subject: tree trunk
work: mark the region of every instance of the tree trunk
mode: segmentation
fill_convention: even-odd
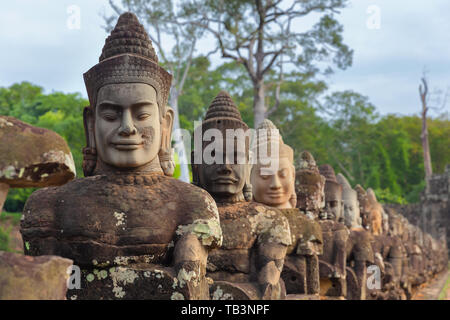
[[[425,76],[422,79],[423,87],[421,84],[419,87],[419,91],[421,99],[422,105],[422,114],[421,112],[422,120],[422,129],[421,136],[424,158],[424,163],[426,186],[427,191],[428,189],[428,181],[432,174],[432,168],[430,152],[428,137],[427,118],[427,114],[428,108],[427,104],[428,88],[427,82]]]
[[[180,164],[180,175],[179,180],[180,180],[189,184],[190,180],[187,157],[185,147],[181,135],[177,133],[180,128],[179,116],[178,109],[178,101],[179,95],[176,88],[172,88],[171,92],[170,101],[170,105],[174,111],[173,137],[175,141],[175,145],[177,145],[178,153],[178,157]]]
[[[264,121],[266,112],[265,99],[265,89],[263,80],[259,80],[258,82],[254,84],[254,100],[253,104],[254,118],[254,127],[255,129]]]
[[[432,174],[432,168],[430,152],[428,137],[428,132],[426,115],[422,117],[422,132],[421,136],[424,155],[424,157],[425,175],[426,179],[430,178]]]
[[[1,214],[5,200],[6,200],[9,189],[9,185],[8,184],[0,183],[0,214]]]

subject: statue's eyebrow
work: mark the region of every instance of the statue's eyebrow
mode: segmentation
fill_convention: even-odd
[[[143,100],[132,104],[133,109],[135,107],[140,107],[148,105],[154,105],[154,103],[148,100]]]
[[[98,106],[99,110],[111,109],[116,110],[116,111],[121,109],[122,107],[118,104],[111,101],[110,101],[104,100],[106,101],[102,101]]]

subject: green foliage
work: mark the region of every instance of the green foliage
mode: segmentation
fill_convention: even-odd
[[[13,225],[18,225],[20,222],[22,215],[22,213],[18,212],[8,212],[4,211],[0,213],[0,223],[6,221],[11,221]]]
[[[374,189],[374,191],[378,201],[381,203],[401,204],[405,204],[408,202],[402,197],[392,193],[389,189]]]
[[[10,235],[11,227],[7,228],[7,229],[0,226],[0,251],[11,251],[10,247],[9,249],[10,241]]]

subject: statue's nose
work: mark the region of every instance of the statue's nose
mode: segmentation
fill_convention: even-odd
[[[270,188],[273,189],[277,189],[281,188],[281,185],[280,180],[277,175],[276,173],[274,176],[273,174],[270,184]]]
[[[218,169],[218,173],[221,174],[226,175],[230,175],[232,173],[232,169],[231,169],[230,165],[225,163],[226,164],[222,164]]]
[[[135,134],[136,134],[137,131],[134,125],[132,118],[131,111],[127,110],[123,112],[121,124],[118,134],[122,136],[129,136]]]

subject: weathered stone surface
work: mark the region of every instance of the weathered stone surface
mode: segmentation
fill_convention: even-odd
[[[278,210],[255,202],[240,202],[229,204],[218,204],[219,213],[223,235],[223,242],[221,247],[211,251],[208,257],[207,272],[207,276],[217,281],[225,281],[239,284],[242,291],[249,286],[242,286],[243,283],[250,283],[252,287],[258,288],[258,271],[260,262],[258,259],[260,246],[266,244],[273,244],[287,246],[291,244],[291,236],[287,219],[282,216]],[[247,294],[250,299],[255,294],[251,292]],[[260,291],[259,296],[261,299],[263,293]]]
[[[230,283],[231,293],[238,294],[236,290],[242,293],[238,297],[253,299],[257,297],[261,299],[281,299],[286,293],[280,277],[287,248],[291,243],[291,236],[288,221],[277,209],[255,202],[246,202],[250,200],[244,196],[244,189],[249,189],[250,163],[249,138],[241,141],[233,135],[229,136],[229,130],[239,130],[245,133],[249,127],[243,122],[240,114],[235,104],[228,93],[222,91],[215,98],[210,105],[201,126],[195,128],[196,134],[204,134],[206,130],[213,129],[221,134],[215,138],[213,146],[216,153],[223,156],[214,159],[214,163],[195,163],[195,157],[192,166],[194,183],[209,192],[217,203],[223,236],[223,243],[221,247],[210,252],[207,265],[207,275],[216,281],[224,281]],[[285,205],[291,196],[291,192],[284,192],[280,205]],[[210,145],[203,141],[202,150]],[[249,292],[245,293],[246,287],[251,288]],[[231,151],[227,145],[235,146]]]
[[[147,263],[132,263],[125,265],[106,268],[102,267],[91,269],[83,269],[81,272],[81,290],[74,289],[67,292],[67,299],[74,300],[98,299],[105,300],[119,299],[126,300],[180,300],[209,299],[208,295],[201,295],[209,291],[207,281],[205,277],[196,274],[182,271],[176,276],[173,268],[164,267]],[[189,281],[195,277],[198,281]]]
[[[281,211],[288,220],[291,231],[292,243],[288,248],[283,269],[281,276],[286,286],[287,294],[319,294],[319,288],[320,284],[319,275],[319,262],[318,258],[323,252],[323,244],[322,231],[318,222],[309,218],[298,209],[282,209]]]
[[[292,243],[288,248],[281,277],[285,284],[287,293],[319,295],[319,270],[318,255],[322,254],[323,248],[322,234],[319,223],[313,219],[318,217],[319,210],[323,207],[324,194],[323,190],[325,179],[320,175],[312,155],[307,152],[303,152],[300,157],[299,170],[296,176],[292,148],[285,144],[281,136],[267,136],[258,131],[257,147],[267,151],[274,141],[279,144],[278,160],[278,168],[266,174],[262,172],[261,160],[271,160],[262,158],[261,154],[258,152],[257,164],[253,166],[251,178],[254,200],[279,209],[288,220],[291,233]],[[270,120],[264,120],[258,130],[264,129],[278,130]],[[296,187],[301,192],[300,203],[291,200],[300,200],[295,194]],[[305,210],[303,212],[296,208],[296,204]],[[319,179],[312,179],[310,172]],[[301,180],[296,186],[296,178]]]
[[[71,258],[80,266],[93,266],[94,262],[100,265],[111,266],[120,265],[121,260],[153,263],[170,264],[175,242],[184,234],[189,233],[195,234],[205,247],[218,247],[222,241],[216,205],[210,196],[204,191],[194,186],[183,183],[175,179],[158,174],[136,175],[118,174],[116,175],[101,175],[75,180],[63,186],[42,189],[33,193],[28,200],[24,209],[24,219],[22,223],[22,234],[27,247],[26,252],[34,255],[55,254]]]
[[[65,299],[67,288],[67,281],[69,278],[69,268],[73,265],[71,260],[55,256],[44,256],[34,257],[5,252],[0,252],[0,300],[60,300]]]
[[[305,151],[300,154],[296,173],[295,190],[297,197],[297,207],[311,217],[318,218],[320,213],[325,206],[325,177],[321,175],[314,158],[309,152]]]
[[[61,185],[74,178],[76,174],[75,167],[72,155],[68,146],[64,139],[53,131],[46,129],[34,127],[12,117],[4,116],[0,116],[0,183],[8,184],[11,188],[24,187],[39,187],[55,185]]]
[[[346,284],[345,280],[346,274],[346,245],[349,235],[348,229],[341,223],[331,220],[321,220],[320,224],[322,231],[324,247],[323,255],[319,259],[320,286],[321,295],[345,297],[346,293]]]

